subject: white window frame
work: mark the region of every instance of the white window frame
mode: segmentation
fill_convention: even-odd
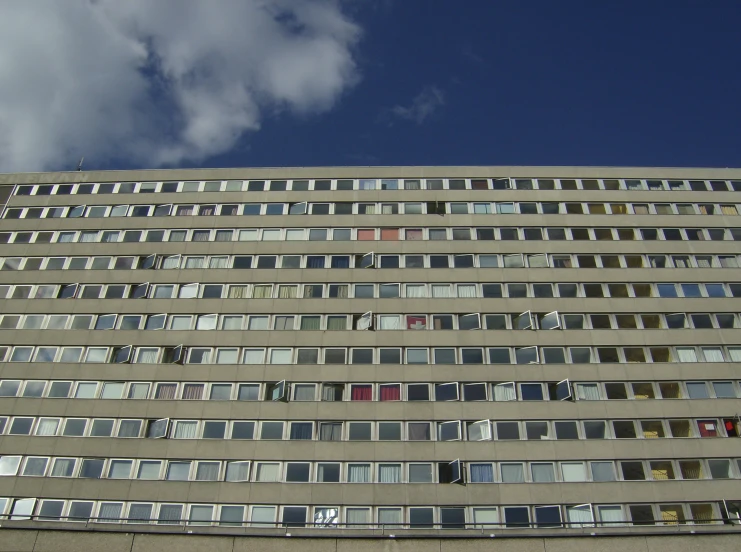
[[[453,442],[462,440],[461,421],[459,420],[453,420],[451,421],[444,421],[438,422],[437,426],[438,431],[436,436],[438,439],[438,441],[445,442]],[[449,424],[455,424],[457,428],[457,438],[444,440],[440,438],[442,433],[442,427]]]
[[[470,314],[465,314],[459,315],[459,330],[460,328],[460,321],[464,318],[475,316],[477,320],[477,327],[471,328],[469,329],[472,330],[481,330],[481,314],[479,313],[468,313]],[[464,330],[467,331],[469,330]]]
[[[370,330],[374,329],[373,326],[374,319],[373,318],[373,311],[368,311],[359,317],[356,323],[356,329],[361,331],[366,330]]]
[[[539,329],[548,331],[558,329],[562,329],[560,316],[559,311],[553,311],[545,314],[539,321]],[[542,328],[542,321],[551,315],[555,315],[556,321],[556,325],[552,327],[548,328]]]
[[[491,421],[488,419],[473,422],[469,424],[469,428],[473,426],[480,427],[485,427],[487,431],[480,431],[483,437],[475,440],[476,442],[481,441],[492,441],[493,437],[491,425]],[[470,429],[468,433],[469,441],[470,439]]]

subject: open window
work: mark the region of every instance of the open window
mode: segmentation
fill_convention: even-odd
[[[376,268],[376,258],[374,252],[370,252],[363,255],[355,255],[355,268]]]
[[[136,285],[132,285],[131,290],[129,296],[132,299],[147,298],[150,286],[149,281],[141,284]]]
[[[468,425],[468,441],[489,441],[492,439],[491,424],[489,419],[473,422]]]
[[[336,527],[339,519],[339,509],[335,508],[328,508],[316,507],[314,514],[314,527]]]
[[[520,330],[530,330],[534,329],[533,318],[531,311],[527,311],[522,313],[514,318],[512,323],[513,329]]]
[[[547,254],[528,254],[526,255],[528,266],[531,268],[545,268],[549,267],[548,256]]]
[[[373,328],[373,314],[371,310],[358,317],[356,321],[356,330],[368,330]]]
[[[503,382],[494,385],[493,388],[494,396],[494,400],[498,402],[507,401],[516,401],[516,391],[515,382]]]
[[[160,268],[163,269],[178,269],[180,266],[181,258],[180,254],[165,256],[162,261]]]
[[[470,314],[460,315],[459,320],[459,330],[481,330],[481,317],[480,313],[472,313]]]
[[[305,215],[307,212],[307,202],[300,202],[296,203],[289,203],[288,215]]]
[[[163,359],[163,363],[176,364],[183,364],[185,357],[186,348],[182,345],[179,345],[175,347],[165,347],[164,352]]]
[[[163,204],[161,205],[156,205],[155,207],[153,216],[156,217],[170,216],[172,211],[173,205],[171,204]]]
[[[120,347],[114,347],[111,358],[111,363],[129,363],[131,360],[133,347],[130,345],[126,346]]]
[[[138,269],[153,269],[156,267],[157,259],[157,254],[153,254],[140,258]]]
[[[721,514],[723,519],[726,524],[741,525],[741,500],[722,500],[722,510]]]
[[[539,321],[539,328],[543,330],[561,329],[560,317],[558,311],[554,311],[540,316]]]
[[[445,203],[444,201],[431,201],[427,203],[427,214],[432,214],[445,215],[446,212]]]
[[[504,178],[496,178],[492,179],[492,188],[495,190],[500,190],[511,189],[512,187],[511,179],[508,177]]]
[[[461,421],[448,421],[446,422],[440,422],[438,426],[438,440],[443,441],[461,441]]]
[[[447,483],[451,484],[453,483],[464,484],[464,469],[459,458],[451,462],[444,462],[438,463],[438,479],[439,483]]]
[[[434,388],[435,394],[435,400],[440,402],[451,401],[459,401],[459,387],[458,382],[450,382],[448,383],[443,383],[435,384]]]
[[[80,287],[78,283],[73,283],[75,284],[70,284],[61,286],[57,297],[62,299],[75,298]]]
[[[594,521],[593,510],[591,504],[578,504],[580,505],[566,506],[567,523],[568,522],[567,528],[577,528],[594,527]]]
[[[287,402],[288,398],[288,392],[289,384],[285,381],[287,380],[283,380],[269,387],[269,396],[271,401],[278,401]]]
[[[741,436],[741,418],[738,414],[732,418],[727,418],[723,419],[724,426],[728,437],[737,437]]]
[[[539,364],[539,360],[538,349],[537,347],[532,346],[530,347],[515,348],[515,352],[516,364]]]
[[[567,401],[574,400],[572,387],[569,380],[567,379],[554,383],[548,384],[549,396],[550,400]]]
[[[149,421],[146,432],[146,438],[157,439],[166,438],[168,433],[169,425],[170,421],[168,417],[167,418]]]

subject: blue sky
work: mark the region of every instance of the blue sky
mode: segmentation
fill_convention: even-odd
[[[648,1],[598,2],[582,0],[510,2],[471,0],[452,2],[421,0],[358,0],[335,3],[313,2],[323,8],[312,13],[294,7],[293,0],[276,0],[276,32],[253,44],[220,29],[226,19],[257,20],[258,12],[246,12],[228,0],[223,1],[225,18],[192,26],[193,53],[174,58],[178,39],[165,29],[167,7],[153,15],[145,2],[123,14],[113,3],[105,14],[120,27],[124,49],[111,48],[111,70],[121,67],[138,72],[139,88],[131,86],[132,78],[110,79],[133,89],[118,103],[130,111],[118,114],[98,98],[118,95],[106,86],[84,104],[95,103],[95,111],[134,121],[126,131],[115,132],[86,117],[75,130],[63,126],[38,153],[4,153],[0,141],[0,169],[66,169],[80,153],[86,155],[86,168],[195,167],[351,165],[554,165],[741,166],[741,1]],[[142,77],[141,58],[126,53],[139,45],[153,45],[147,56],[159,69]],[[294,43],[289,35],[307,30],[323,41]],[[219,86],[191,86],[201,73],[218,82]],[[131,22],[146,19],[152,26],[133,35]],[[196,9],[181,16],[202,23],[203,15]],[[236,37],[218,43],[209,34]],[[226,59],[214,68],[203,59]],[[81,0],[81,11],[98,8]],[[61,153],[52,138],[68,144]],[[12,75],[0,73],[0,87]],[[64,97],[51,103],[64,105]]]

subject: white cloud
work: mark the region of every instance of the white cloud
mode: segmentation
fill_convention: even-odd
[[[83,154],[91,165],[123,160],[141,166],[192,164],[229,150],[245,132],[258,130],[263,118],[282,110],[302,116],[326,112],[359,78],[352,51],[360,36],[360,29],[343,14],[338,0],[5,0],[0,9],[0,172],[70,169]]]
[[[399,118],[412,121],[420,125],[435,112],[439,108],[443,106],[445,102],[444,93],[437,86],[427,86],[414,98],[408,107],[397,105],[390,109],[391,114]]]

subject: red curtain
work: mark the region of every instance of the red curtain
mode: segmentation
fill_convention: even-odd
[[[352,386],[351,399],[353,401],[372,401],[372,388],[370,385],[364,386],[354,385]]]
[[[387,385],[380,387],[380,401],[396,401],[400,400],[400,386],[396,385],[391,386]]]

